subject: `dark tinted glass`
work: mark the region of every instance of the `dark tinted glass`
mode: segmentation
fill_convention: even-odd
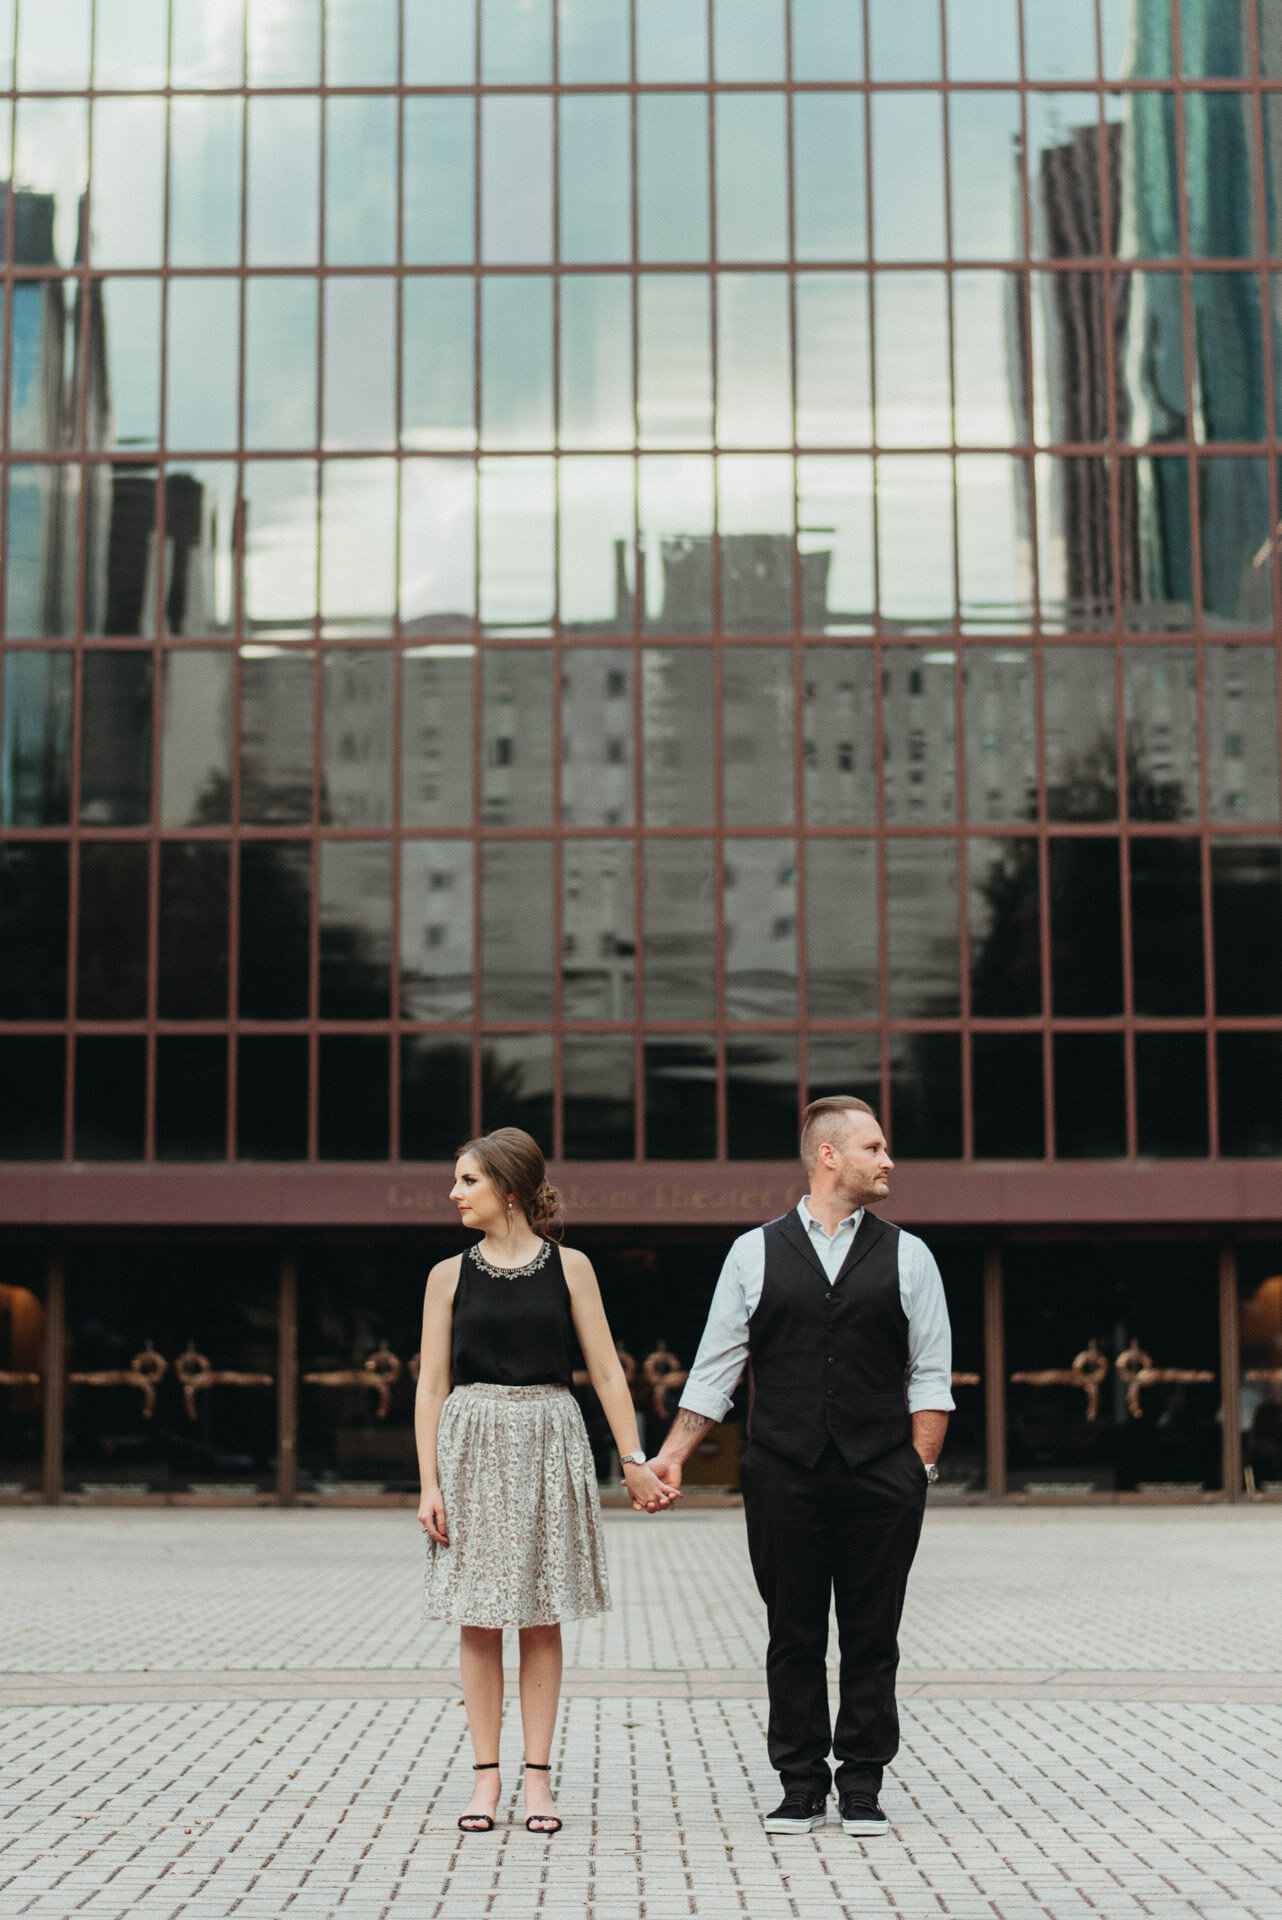
[[[1040,1034],[979,1033],[972,1036],[972,1099],[975,1157],[995,1159],[1040,1158],[1044,1152],[1043,1058]]]
[[[148,889],[149,851],[146,843],[116,842],[83,842],[80,851],[77,993],[77,1014],[82,1019],[144,1018],[147,1008]]]
[[[1282,848],[1276,842],[1241,840],[1213,841],[1211,847],[1216,1011],[1223,1015],[1254,1015],[1282,1013]]]
[[[711,1159],[716,1151],[716,1045],[710,1038],[676,1037],[648,1040],[645,1051],[645,1156],[650,1160]]]
[[[229,849],[224,843],[200,841],[168,841],[160,846],[157,1012],[162,1019],[218,1019],[227,1016],[228,983]]]
[[[890,841],[886,849],[886,908],[889,961],[889,1003],[892,1016],[902,1018],[943,1018],[960,1012],[960,948],[956,843],[952,840],[906,839]]]
[[[373,1035],[331,1034],[319,1037],[319,1088],[318,1149],[321,1159],[346,1160],[386,1160],[389,1156],[389,1043],[386,1037]]]
[[[298,1160],[306,1158],[308,1111],[308,1040],[304,1035],[241,1035],[237,1046],[237,1157],[244,1160]]]
[[[812,1033],[809,1037],[807,1051],[808,1081],[806,1095],[807,1102],[840,1094],[851,1094],[864,1100],[880,1114],[882,1103],[880,1061],[880,1036],[875,1033]]]
[[[1224,1156],[1274,1156],[1282,1154],[1282,1033],[1234,1032],[1217,1035],[1220,1149]]]
[[[1121,914],[1118,842],[1109,839],[1053,839],[1049,844],[1053,1011],[1057,1016],[1112,1015],[1122,1012]]]
[[[1137,1118],[1137,1149],[1140,1154],[1173,1157],[1201,1157],[1209,1151],[1206,1039],[1202,1032],[1188,1033],[1140,1033],[1135,1038],[1135,1055]]]
[[[319,1016],[345,1020],[386,1018],[390,1009],[390,952],[392,849],[389,842],[341,841],[324,842],[321,850],[320,951]]]
[[[1200,846],[1195,839],[1132,839],[1129,847],[1132,930],[1133,986],[1135,1012],[1148,1015],[1197,1015],[1205,1008]]]
[[[63,1116],[66,1042],[61,1035],[0,1035],[0,1160],[61,1159],[63,1152]]]
[[[151,814],[152,704],[152,659],[149,653],[86,652],[83,667],[80,815],[82,824],[115,826],[146,825]]]
[[[116,1161],[138,1159],[143,1155],[146,1096],[146,1039],[141,1036],[81,1035],[76,1042],[74,1154],[75,1159]]]
[[[1053,1044],[1056,1157],[1064,1159],[1114,1158],[1126,1154],[1126,1127],[1123,1035],[1114,1033],[1055,1034]]]
[[[154,632],[154,583],[150,575],[154,567],[156,510],[156,482],[153,470],[117,466],[110,482],[110,514],[104,589],[100,601],[93,581],[87,582],[86,626],[91,630],[113,636],[134,636]],[[151,324],[158,322],[158,312]]]
[[[1005,838],[968,841],[969,955],[972,1014],[983,1017],[1008,1017],[1041,1012],[1041,972],[1038,843],[1030,839]]]
[[[241,1016],[250,1019],[301,1019],[308,1013],[308,975],[310,868],[310,849],[301,844],[252,842],[241,845],[240,902],[239,1003]]]
[[[947,1033],[919,1033],[892,1037],[889,1135],[893,1152],[899,1159],[947,1159],[961,1157],[962,1146],[961,1054],[959,1036]]]
[[[562,1054],[564,1156],[569,1159],[632,1159],[635,1153],[635,1045],[630,1035],[575,1035],[564,1038]]]
[[[0,1019],[59,1019],[66,1015],[66,984],[68,916],[68,847],[54,843],[12,843],[0,849]]]
[[[730,1159],[792,1161],[796,1158],[799,1126],[797,1046],[792,1035],[758,1035],[730,1041],[727,1046],[727,1151]]]
[[[517,1126],[532,1134],[546,1155],[552,1153],[553,1109],[553,1042],[550,1035],[513,1035],[489,1039],[482,1052],[481,1123],[485,1132],[504,1126]]]
[[[406,1160],[450,1161],[457,1147],[471,1134],[471,1048],[466,1040],[418,1034],[402,1036],[400,1058],[400,1157]]]
[[[3,742],[0,748],[0,821],[7,826],[50,826],[69,821],[72,696],[72,655],[67,650],[10,653],[4,666]]]
[[[227,1110],[227,1039],[221,1035],[159,1035],[156,1044],[155,1149],[157,1159],[173,1161],[215,1161],[225,1158]]]
[[[553,863],[551,842],[490,842],[482,847],[481,864],[482,1013],[487,1020],[519,1022],[551,1018],[553,1008]]]

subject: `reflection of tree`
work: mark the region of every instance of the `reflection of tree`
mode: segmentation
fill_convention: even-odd
[[[981,939],[970,949],[971,1011],[978,1016],[1001,1017],[1038,1012],[1041,1004],[1040,972],[1038,851],[1036,842],[1025,837],[998,841],[983,879],[973,888],[987,908],[987,923]]]
[[[1127,728],[1126,761],[1128,804],[1132,818],[1147,821],[1169,821],[1186,819],[1197,811],[1196,796],[1188,796],[1182,781],[1166,770],[1160,772],[1151,766],[1141,728]]]
[[[1115,819],[1117,815],[1117,747],[1115,735],[1102,729],[1093,743],[1077,752],[1062,755],[1054,779],[1048,773],[1047,792],[1047,814],[1052,821],[1095,821]]]

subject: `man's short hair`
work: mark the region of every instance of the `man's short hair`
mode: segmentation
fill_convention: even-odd
[[[817,1161],[819,1147],[825,1142],[836,1145],[842,1145],[849,1127],[843,1116],[858,1113],[866,1114],[876,1120],[875,1110],[864,1100],[855,1096],[837,1095],[824,1097],[810,1103],[803,1113],[800,1146],[801,1158],[808,1173],[812,1171]]]

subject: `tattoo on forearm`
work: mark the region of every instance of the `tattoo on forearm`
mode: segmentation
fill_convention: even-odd
[[[709,1418],[682,1407],[679,1412],[676,1425],[679,1433],[686,1436],[697,1436],[716,1423]]]

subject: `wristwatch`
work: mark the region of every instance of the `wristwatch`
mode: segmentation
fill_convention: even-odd
[[[924,1463],[927,1480],[928,1485],[934,1485],[939,1479],[939,1470],[936,1464],[932,1463]]]
[[[643,1449],[639,1449],[621,1456],[621,1465],[634,1464],[640,1465],[645,1464],[647,1457]]]

